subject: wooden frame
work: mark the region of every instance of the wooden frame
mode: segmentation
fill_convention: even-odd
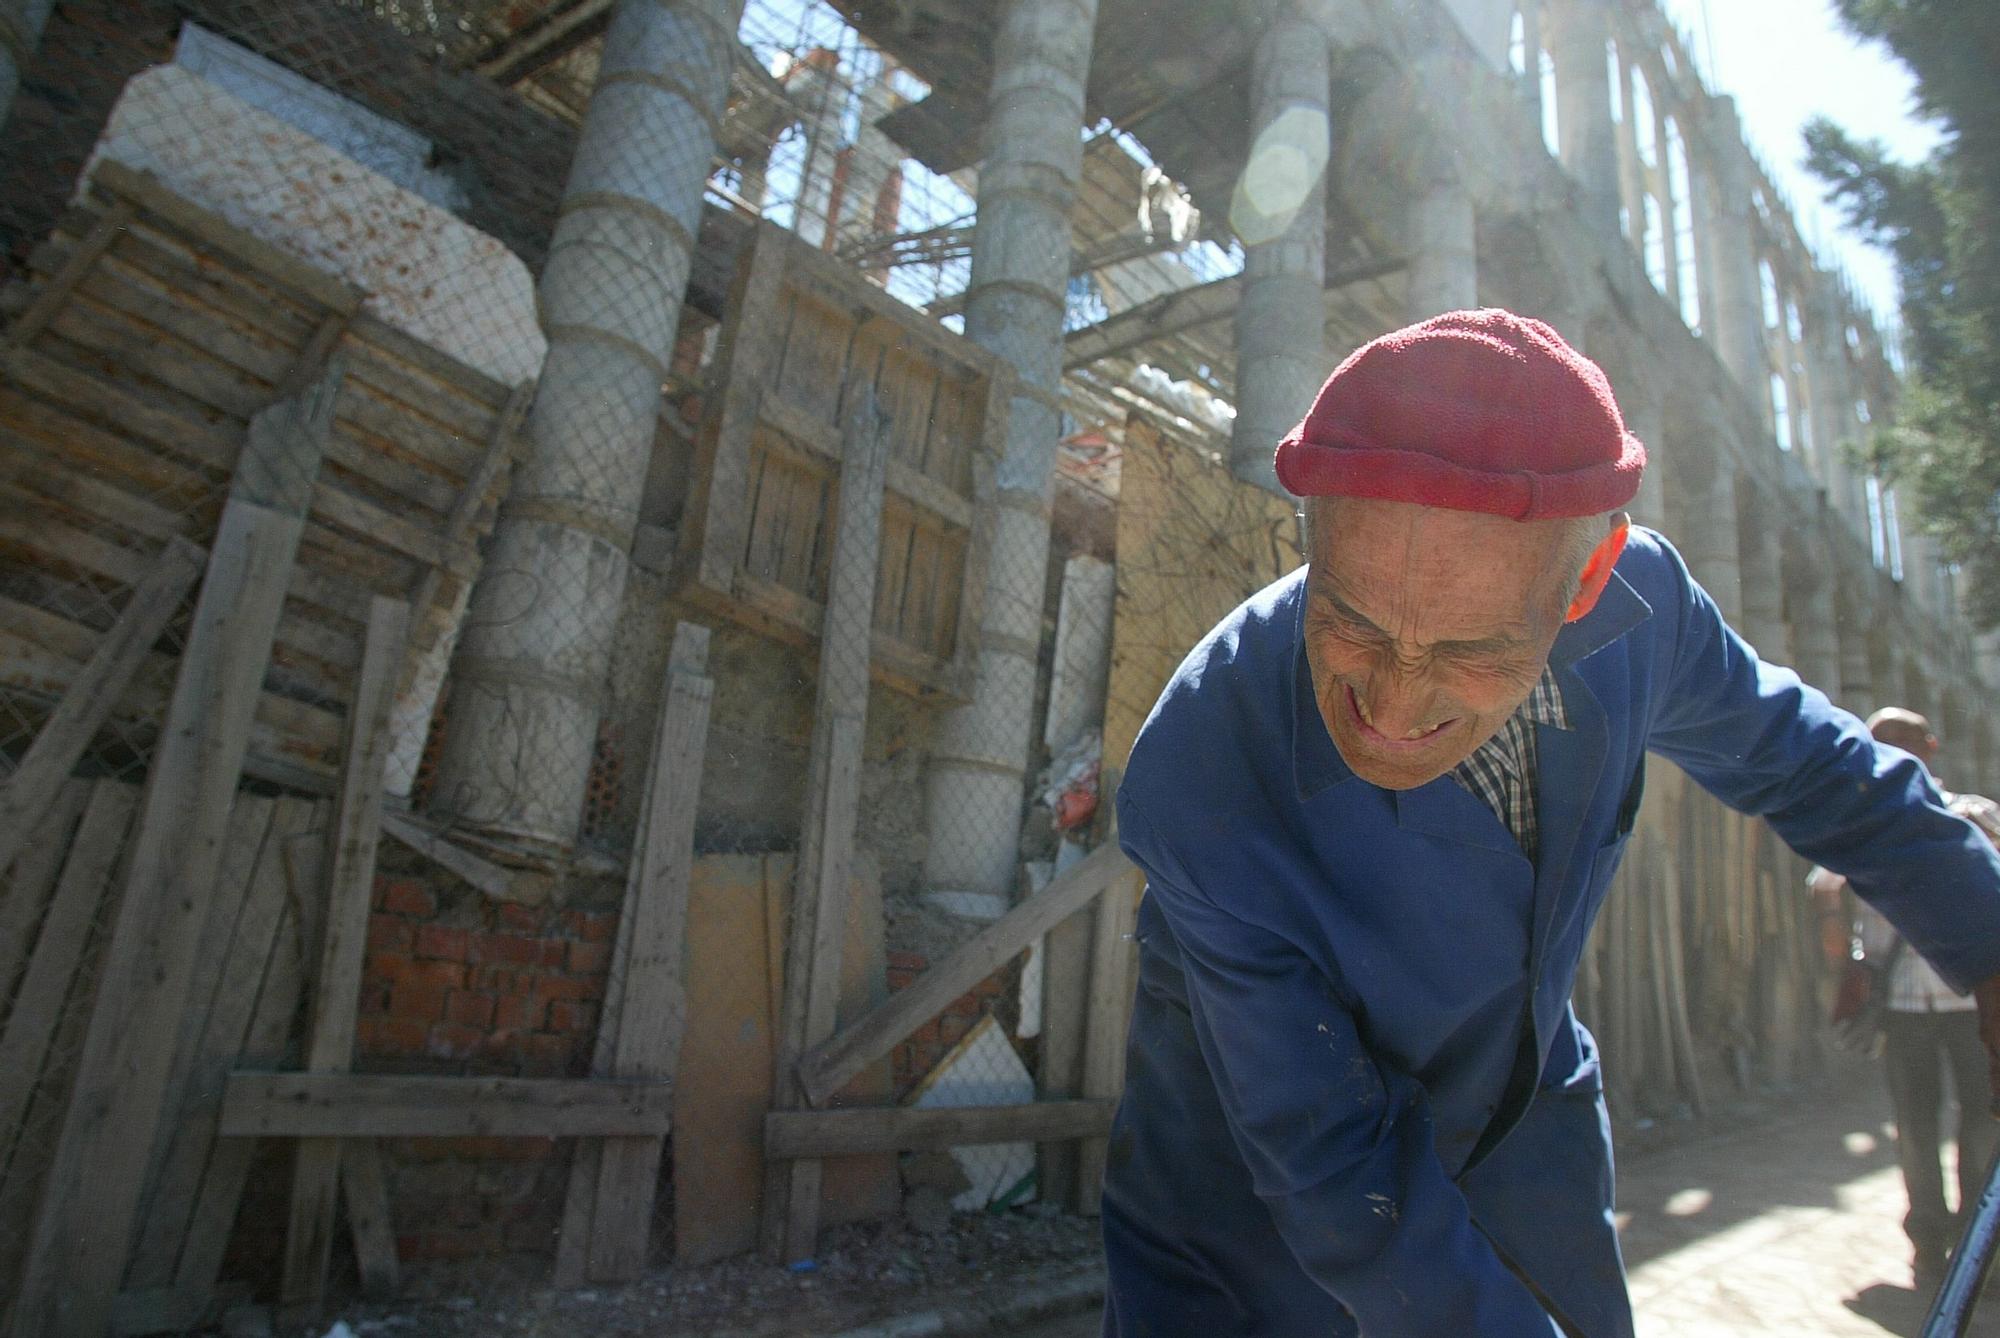
[[[248,763],[334,777],[340,738],[339,706],[350,697],[371,594],[413,601],[411,653],[398,670],[397,695],[412,691],[419,665],[445,642],[508,483],[529,388],[505,386],[364,313],[362,293],[182,199],[149,176],[108,160],[95,166],[84,198],[30,256],[23,313],[0,332],[0,571],[15,578],[0,605],[0,687],[32,702],[89,682],[85,667],[109,633],[78,616],[62,589],[82,583],[114,593],[141,583],[171,541],[209,546],[251,415],[318,379],[333,358],[347,367],[253,725]],[[170,656],[143,652],[108,717],[138,737],[158,726],[173,676]]]
[[[332,1073],[234,1073],[228,1079],[217,1130],[222,1136],[360,1139],[386,1137],[565,1137],[664,1136],[670,1128],[672,1089],[670,1082]]]
[[[872,673],[903,693],[963,703],[972,690],[991,524],[991,472],[1005,439],[1013,372],[995,358],[773,226],[762,225],[739,259],[728,314],[721,331],[674,571],[676,591],[691,602],[780,639],[807,646],[821,637],[848,386],[870,388],[890,421],[891,444],[872,632]]]

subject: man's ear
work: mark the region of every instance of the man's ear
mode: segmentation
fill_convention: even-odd
[[[1629,536],[1629,518],[1621,515],[1604,538],[1594,548],[1585,563],[1581,574],[1579,590],[1566,613],[1564,622],[1574,622],[1586,616],[1594,607],[1608,583]]]

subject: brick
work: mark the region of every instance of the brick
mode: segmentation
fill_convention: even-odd
[[[411,950],[416,927],[408,920],[401,917],[377,912],[371,914],[365,943],[367,951],[385,953],[407,953]]]
[[[448,997],[451,991],[449,986],[408,979],[395,981],[390,987],[389,1012],[392,1016],[408,1020],[430,1022],[443,1018]]]
[[[390,986],[387,981],[377,980],[365,980],[358,999],[357,1012],[362,1015],[381,1014],[388,1012],[390,1003]]]
[[[565,1000],[556,1000],[549,1005],[545,1029],[551,1032],[571,1032],[588,1034],[594,1031],[597,1014],[596,1003]]]
[[[564,913],[563,921],[566,932],[574,938],[590,943],[610,943],[614,937],[618,916],[614,913],[571,910]]]
[[[538,964],[545,968],[560,969],[564,966],[570,945],[563,939],[547,939],[542,941]]]
[[[444,1017],[449,1022],[464,1026],[485,1029],[492,1027],[496,1009],[495,996],[475,991],[453,990],[447,998]]]
[[[549,976],[539,979],[533,990],[534,995],[545,1003],[562,1000],[600,999],[602,992],[600,983],[561,976]]]
[[[892,970],[898,970],[913,973],[920,973],[928,967],[928,959],[922,954],[908,951],[892,950],[886,954],[886,964]]]
[[[519,1036],[517,1043],[524,1073],[543,1076],[560,1074],[568,1071],[575,1052],[575,1044],[572,1036],[547,1033],[536,1033]]]
[[[521,966],[535,965],[540,959],[543,946],[542,940],[518,934],[489,932],[471,934],[468,959],[474,962],[493,962]]]
[[[970,1021],[975,1020],[980,1016],[982,1009],[980,1002],[972,996],[968,995],[955,1000],[947,1006],[944,1016],[948,1018],[956,1018]]]
[[[467,960],[470,943],[469,931],[430,924],[417,927],[414,937],[413,951],[417,957],[458,962]]]
[[[541,936],[544,928],[541,912],[514,902],[498,904],[496,919],[502,927],[530,935]]]
[[[940,1041],[946,1049],[956,1044],[971,1030],[972,1022],[962,1016],[948,1015],[940,1020]]]
[[[913,1043],[926,1046],[935,1046],[940,1043],[940,1027],[938,1019],[933,1019],[922,1026],[912,1033],[910,1038]]]
[[[427,1038],[427,1027],[421,1022],[410,1018],[370,1016],[357,1019],[357,1052],[370,1056],[390,1056],[420,1054],[424,1052]]]
[[[916,974],[910,971],[891,967],[886,971],[886,983],[891,992],[899,991],[908,988],[916,980]]]
[[[597,974],[607,972],[611,951],[610,944],[598,942],[570,942],[567,947],[567,966],[570,971],[582,974]]]
[[[384,879],[380,885],[380,901],[382,910],[419,919],[428,919],[435,916],[437,909],[435,896],[422,882],[410,879]]]
[[[492,1025],[496,1030],[511,1031],[526,1031],[539,1030],[547,1010],[546,1003],[531,995],[505,995],[497,999]]]

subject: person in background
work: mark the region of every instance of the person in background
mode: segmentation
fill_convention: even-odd
[[[1910,949],[1880,912],[1857,899],[1858,915],[1847,910],[1845,877],[1816,866],[1807,877],[1818,911],[1823,950],[1836,971],[1848,965],[1857,928],[1864,961],[1876,967],[1888,991],[1882,1022],[1885,1068],[1897,1132],[1898,1153],[1909,1204],[1903,1225],[1914,1249],[1913,1272],[1919,1290],[1930,1290],[1942,1278],[1948,1247],[1959,1235],[1959,1217],[1946,1208],[1941,1155],[1942,1069],[1949,1067],[1959,1110],[1955,1130],[1960,1213],[1976,1201],[2000,1135],[2000,1127],[1986,1115],[1987,1063],[1974,999],[1953,990],[1921,955]],[[1876,741],[1903,749],[1933,769],[1941,744],[1924,716],[1902,708],[1890,707],[1875,712],[1866,722]],[[1939,791],[1947,807],[2000,844],[2000,806],[1983,796]]]

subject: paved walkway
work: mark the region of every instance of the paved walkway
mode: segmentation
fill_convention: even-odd
[[[1918,1334],[1931,1297],[1913,1291],[1908,1248],[1899,1227],[1904,1201],[1895,1161],[1887,1098],[1873,1069],[1857,1065],[1828,1097],[1789,1103],[1782,1114],[1751,1127],[1628,1158],[1619,1175],[1620,1217],[1640,1338],[1736,1338],[1740,1335],[1852,1335],[1858,1338]],[[1089,1338],[1098,1331],[1092,1317],[1077,1317],[1036,1329],[1020,1338]],[[1970,1331],[1981,1338],[2000,1338],[2000,1287]]]

